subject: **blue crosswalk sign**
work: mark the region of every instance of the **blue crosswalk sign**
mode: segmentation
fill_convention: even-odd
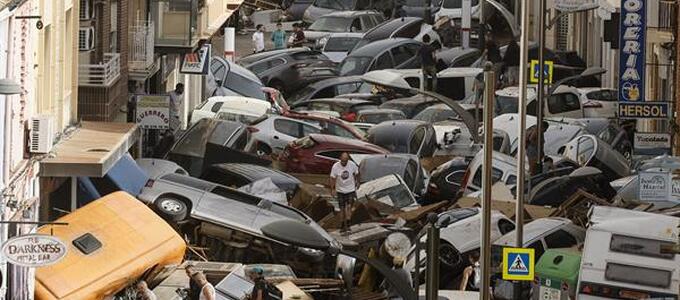
[[[544,63],[544,74],[545,82],[549,84],[553,83],[553,75],[554,61],[545,60]],[[540,65],[538,60],[531,60],[530,65],[530,71],[531,69],[530,78],[530,83],[539,83],[539,67]]]
[[[503,279],[508,280],[528,281],[533,280],[534,274],[534,249],[516,248],[503,248]]]

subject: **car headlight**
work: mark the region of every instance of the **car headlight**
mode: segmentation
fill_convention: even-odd
[[[327,42],[328,42],[329,38],[328,36],[325,36],[317,40],[316,45],[319,49],[324,47]]]

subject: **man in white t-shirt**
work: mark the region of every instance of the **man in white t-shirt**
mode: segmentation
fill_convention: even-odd
[[[348,218],[350,217],[353,204],[356,197],[356,190],[358,187],[358,179],[359,173],[358,166],[353,162],[349,160],[349,155],[347,152],[343,152],[340,157],[340,161],[335,163],[332,168],[330,175],[330,183],[331,191],[335,196],[338,202],[342,216],[342,230],[347,231],[349,228],[349,222]]]
[[[264,37],[264,27],[261,23],[256,26],[256,31],[254,32],[252,37],[254,53],[257,53],[262,52],[265,50]]]

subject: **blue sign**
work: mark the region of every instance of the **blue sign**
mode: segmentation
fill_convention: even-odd
[[[640,119],[669,119],[669,103],[665,102],[627,102],[623,101],[619,103],[619,117],[624,118],[633,119],[631,118]]]
[[[502,278],[505,280],[530,281],[534,280],[534,249],[530,248],[503,248],[503,267]]]
[[[644,101],[645,59],[646,13],[645,0],[622,0],[621,5],[620,28],[620,49],[619,82],[619,101],[623,102],[634,101]],[[632,117],[634,116],[620,115],[623,117]]]

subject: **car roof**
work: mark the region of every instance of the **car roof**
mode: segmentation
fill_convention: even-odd
[[[368,142],[363,141],[356,139],[341,137],[332,135],[320,134],[310,134],[309,138],[320,144],[322,143],[326,143],[341,144],[352,147],[368,149],[371,149],[379,153],[388,153],[388,151],[383,148]]]
[[[327,17],[353,17],[363,15],[376,14],[380,14],[376,11],[366,10],[363,10],[359,11],[336,11],[325,15],[320,18]]]
[[[382,23],[371,29],[364,34],[364,38],[373,41],[389,38],[395,31],[404,26],[417,22],[421,21],[422,23],[423,19],[418,17],[407,17],[403,18],[398,18],[386,21]]]
[[[327,35],[330,38],[328,39],[337,38],[362,38],[364,35],[364,33],[354,32],[334,32],[336,33],[331,33]]]
[[[215,169],[224,172],[228,172],[238,174],[248,178],[275,177],[295,178],[290,175],[270,168],[258,165],[253,164],[241,163],[223,163],[221,164],[217,164],[210,166],[211,169]]]
[[[414,39],[402,38],[390,38],[372,42],[366,45],[361,47],[356,50],[351,52],[349,56],[356,57],[374,57],[398,45],[410,43],[415,44],[422,44]]]
[[[439,59],[444,59],[447,63],[451,60],[456,58],[460,56],[472,53],[481,53],[480,49],[474,48],[469,48],[455,47],[449,49],[443,50],[436,53],[436,57]]]
[[[415,128],[429,123],[418,120],[406,119],[404,120],[391,120],[382,122],[372,127],[369,131],[372,134],[379,133],[398,132],[405,133],[409,133]]]
[[[297,47],[295,48],[290,48],[278,50],[267,51],[265,52],[248,55],[241,58],[236,62],[239,64],[243,64],[244,66],[248,66],[252,64],[257,63],[263,60],[269,59],[275,57],[294,53],[298,53],[302,52],[311,51],[311,49],[306,47]]]
[[[230,72],[234,72],[240,75],[258,83],[262,84],[261,80],[251,71],[244,67],[236,63],[230,62],[218,56],[213,56],[212,59],[216,59],[227,65],[228,65],[229,69],[228,71]]]
[[[572,223],[569,219],[552,217],[547,218],[540,218],[524,225],[523,239],[525,244],[532,242],[546,233],[554,230],[558,228]],[[499,238],[496,242],[492,243],[495,245],[510,246],[516,246],[516,234],[514,230]]]
[[[358,112],[359,115],[378,114],[400,114],[404,115],[405,114],[401,111],[396,109],[389,109],[380,108],[376,109],[368,109],[362,110]]]

